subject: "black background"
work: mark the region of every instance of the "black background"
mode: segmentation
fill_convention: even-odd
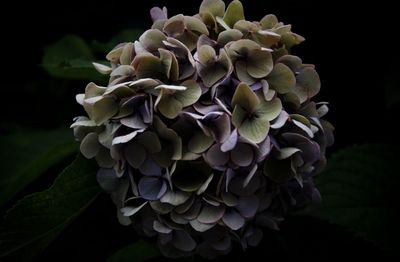
[[[329,154],[350,145],[365,143],[398,143],[397,136],[399,130],[393,123],[398,121],[399,106],[387,108],[385,102],[385,85],[398,79],[399,36],[397,9],[388,1],[361,1],[357,3],[348,0],[328,1],[244,1],[245,13],[247,20],[260,20],[265,14],[274,13],[282,21],[293,26],[293,31],[305,37],[306,41],[292,51],[306,62],[315,64],[322,81],[322,89],[316,100],[331,102],[328,118],[336,128],[336,142]],[[105,42],[122,29],[137,28],[150,28],[149,9],[154,6],[167,6],[170,16],[180,13],[195,14],[201,1],[144,0],[140,1],[125,1],[84,2],[72,1],[54,1],[46,3],[36,1],[25,3],[15,1],[8,7],[2,6],[1,58],[3,62],[1,84],[1,118],[0,133],[9,133],[12,126],[21,126],[46,129],[69,125],[73,117],[82,113],[80,107],[75,104],[74,94],[84,91],[85,81],[73,81],[73,88],[65,89],[62,81],[51,79],[40,65],[44,47],[53,43],[66,34],[76,34],[89,41],[94,39]],[[329,232],[325,232],[326,228],[321,226],[321,222],[308,220],[304,218],[290,218],[281,226],[285,245],[266,240],[263,244],[274,258],[320,259],[353,257],[362,258],[382,258],[383,253],[371,244],[353,237],[343,229],[329,226]],[[103,195],[84,215],[82,220],[73,224],[42,258],[70,261],[90,254],[93,261],[102,261],[122,244],[126,244],[135,237],[131,230],[118,225],[112,203]],[[262,253],[263,258],[268,259],[268,251],[258,249],[244,253],[236,251],[235,255],[244,258],[254,258]],[[63,254],[60,259],[59,252]]]

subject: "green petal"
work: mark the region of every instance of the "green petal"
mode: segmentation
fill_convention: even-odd
[[[237,41],[232,43],[228,48],[228,53],[234,60],[239,54],[239,57],[241,57],[249,55],[251,50],[258,50],[260,49],[260,45],[253,41],[248,39],[241,39]]]
[[[284,148],[281,148],[278,152],[277,150],[276,158],[279,160],[286,159],[290,157],[296,153],[301,151],[300,149],[292,147],[288,147]]]
[[[237,61],[235,64],[235,70],[239,80],[249,85],[250,85],[256,82],[256,79],[255,79],[249,75],[247,69],[247,65],[245,61]]]
[[[155,133],[150,131],[146,131],[138,136],[135,140],[136,142],[141,144],[146,150],[148,152],[152,154],[155,153],[160,152],[162,147],[160,141],[158,137]]]
[[[175,99],[179,101],[182,105],[184,107],[186,107],[195,103],[200,98],[201,94],[201,89],[199,85],[193,80],[188,80],[184,82],[181,85],[187,88],[185,91],[177,91],[174,95]]]
[[[255,32],[259,30],[259,25],[258,27],[255,23],[248,21],[244,20],[240,20],[234,24],[234,29],[236,29],[242,32],[244,34],[242,35],[247,35],[247,33],[251,32]]]
[[[263,29],[270,29],[272,28],[279,22],[276,16],[272,14],[268,14],[261,19],[260,23]]]
[[[160,48],[164,47],[164,45],[162,41],[166,40],[166,36],[159,30],[155,29],[151,29],[146,31],[140,36],[139,40],[145,49],[151,52],[157,51],[159,47]]]
[[[165,167],[170,165],[173,160],[180,160],[182,156],[182,140],[175,131],[169,128],[156,116],[153,121],[153,125],[157,133],[161,140],[162,146],[161,151],[153,156],[155,161],[161,166]]]
[[[185,24],[187,28],[193,32],[198,32],[201,36],[202,34],[207,35],[209,34],[208,30],[205,24],[199,19],[195,17],[189,16],[185,16],[184,19]]]
[[[214,48],[208,45],[202,45],[198,50],[198,56],[199,62],[203,65],[207,65],[209,61],[210,62],[214,61],[216,54]]]
[[[206,87],[210,87],[223,78],[227,73],[228,72],[226,68],[221,65],[222,64],[217,63],[217,64],[206,66],[202,66],[200,65],[198,69],[198,73],[202,79],[204,84]]]
[[[137,78],[150,78],[161,79],[165,78],[165,69],[159,58],[151,54],[145,53],[135,57],[133,64],[136,71]]]
[[[275,62],[280,63],[282,63],[289,67],[293,72],[297,71],[298,68],[302,65],[302,61],[299,57],[291,55],[285,55],[281,57]]]
[[[169,94],[165,95],[161,94],[162,96],[159,101],[156,105],[157,109],[166,117],[170,119],[173,119],[178,116],[179,112],[181,112],[181,111],[183,107],[181,102],[177,100],[174,96]]]
[[[161,62],[165,69],[165,74],[167,78],[172,80],[173,81],[177,81],[179,77],[179,69],[178,62],[174,54],[171,52],[167,50],[159,48],[160,56],[160,58]]]
[[[134,48],[134,44],[132,43],[127,43],[123,48],[122,53],[121,51],[120,62],[123,65],[130,65],[132,61],[135,54]]]
[[[110,95],[110,94],[114,95],[119,98],[122,98],[130,96],[134,94],[135,93],[132,89],[125,85],[114,85],[116,86],[112,86],[108,87],[104,95]]]
[[[119,59],[122,53],[123,49],[124,46],[122,45],[117,47],[116,47],[112,50],[106,55],[106,59],[111,62],[115,64],[117,64],[119,63]]]
[[[288,92],[290,93],[282,94],[284,95],[280,96],[284,105],[285,105],[285,109],[287,107],[292,109],[297,110],[299,109],[301,104],[300,105],[300,101],[299,96],[292,92]]]
[[[202,132],[200,131],[201,132],[196,132],[193,137],[189,140],[188,147],[189,150],[194,153],[200,154],[207,150],[213,143],[214,142],[212,138],[207,136]]]
[[[237,21],[245,19],[243,7],[240,1],[236,0],[234,0],[229,4],[227,8],[223,19],[226,24],[232,28]]]
[[[267,137],[270,126],[269,122],[266,120],[261,118],[255,117],[254,117],[250,119],[247,119],[242,123],[238,129],[238,133],[243,137],[251,142],[255,143],[259,143],[261,142]]]
[[[224,15],[225,9],[225,3],[221,0],[203,0],[200,6],[199,13],[209,12],[210,13],[214,16],[218,16],[221,17]]]
[[[105,96],[103,97],[87,99],[85,100],[85,104],[89,105],[90,109],[91,108],[90,112],[86,112],[91,116],[90,118],[96,122],[96,124],[100,125],[106,122],[118,112],[118,106],[113,96]]]
[[[111,67],[98,63],[92,62],[94,63],[92,63],[96,70],[100,73],[106,75],[110,74],[112,70]]]
[[[273,62],[271,53],[267,51],[263,50],[254,50],[250,52],[250,54],[247,59],[247,71],[249,75],[255,78],[262,78],[266,76],[272,71],[273,67]]]
[[[268,82],[271,88],[278,92],[278,93],[283,94],[288,92],[294,87],[296,83],[296,79],[292,71],[289,67],[282,63],[277,63],[268,77]]]
[[[255,94],[249,86],[244,83],[240,83],[237,87],[234,94],[231,102],[231,106],[234,107],[238,105],[249,112],[251,112],[255,110],[260,103],[260,101],[256,94]]]
[[[85,95],[84,97],[85,99],[89,98],[103,95],[107,88],[105,87],[101,87],[92,82],[91,82],[86,86],[85,91]]]
[[[231,30],[226,30],[222,32],[218,35],[218,39],[217,41],[220,45],[224,45],[232,41],[236,41],[242,38],[243,36],[243,35],[240,30],[234,29],[229,29]]]
[[[279,42],[281,38],[281,36],[269,30],[259,30],[256,32],[252,33],[252,38],[263,46],[269,48],[273,46]]]
[[[191,31],[186,31],[182,34],[178,35],[176,39],[183,43],[190,51],[192,51],[196,48],[197,44],[198,36],[197,34]]]
[[[175,36],[183,33],[185,28],[184,20],[184,16],[180,14],[170,18],[166,21],[164,25],[163,30],[168,36],[172,36],[173,37]]]
[[[80,145],[80,150],[83,155],[87,158],[90,159],[96,156],[100,149],[100,144],[98,141],[98,134],[93,132],[88,134],[87,134],[82,141]]]
[[[235,106],[232,115],[232,123],[236,128],[240,127],[246,118],[248,113],[239,106]]]
[[[321,83],[318,74],[313,68],[307,67],[302,70],[301,70],[297,76],[297,82],[296,86],[293,90],[299,97],[300,98],[300,102],[302,103],[316,95],[319,92]]]
[[[259,117],[268,121],[270,121],[274,119],[279,116],[279,115],[282,110],[282,104],[280,99],[276,97],[270,101],[268,101],[262,100],[262,101],[259,108],[257,109],[257,113]]]
[[[200,13],[200,15],[205,25],[209,28],[215,30],[213,31],[217,31],[217,26],[215,17],[209,12],[203,11],[205,12]]]

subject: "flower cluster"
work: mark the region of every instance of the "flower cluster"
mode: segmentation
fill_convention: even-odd
[[[157,236],[160,249],[166,256],[177,257],[198,253],[205,257],[211,258],[230,252],[234,240],[244,247],[257,245],[263,234],[262,227],[277,229],[287,210],[320,200],[319,194],[313,183],[313,176],[319,173],[326,163],[325,148],[333,143],[332,125],[321,118],[329,111],[326,103],[316,103],[310,100],[320,91],[320,79],[312,64],[303,64],[301,59],[290,54],[290,49],[304,40],[301,36],[292,32],[290,26],[278,21],[274,15],[267,15],[258,22],[245,21],[242,4],[235,0],[227,6],[220,0],[203,0],[198,14],[192,16],[178,15],[168,18],[167,9],[155,7],[150,11],[154,26],[142,34],[137,41],[117,45],[106,57],[110,62],[110,66],[93,63],[99,72],[110,76],[108,87],[104,87],[89,83],[84,94],[77,94],[77,100],[84,108],[88,116],[77,117],[72,127],[76,138],[81,141],[80,150],[85,157],[96,159],[100,168],[97,175],[98,182],[111,196],[117,207],[119,220],[124,225],[132,225],[140,232],[148,236]]]

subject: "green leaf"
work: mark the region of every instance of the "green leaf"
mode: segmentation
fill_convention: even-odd
[[[125,29],[127,30],[123,30],[119,33],[113,37],[112,37],[110,41],[106,43],[103,43],[96,40],[92,41],[90,48],[95,52],[97,52],[102,54],[106,54],[111,51],[114,47],[120,43],[129,42],[133,42],[136,40],[138,40],[143,31],[142,29]]]
[[[42,60],[42,65],[44,68],[51,76],[59,78],[81,80],[79,79],[104,82],[106,78],[96,71],[92,63],[95,59],[91,50],[85,41],[80,37],[73,35],[67,35],[52,45],[45,48],[44,52],[44,56]]]
[[[97,197],[100,189],[96,181],[96,176],[97,166],[94,161],[89,161],[80,155],[74,162],[61,173],[55,181],[52,187],[42,192],[35,193],[28,196],[19,201],[16,205],[7,212],[0,230],[0,260],[5,261],[33,261],[63,230],[67,226],[84,210],[88,207],[93,200]]]
[[[142,240],[136,242],[121,249],[114,254],[108,258],[107,262],[143,262],[161,256],[161,255],[157,248],[154,247],[154,245]]]
[[[14,134],[0,137],[0,157],[2,161],[0,168],[1,177],[0,180],[0,207],[2,207],[14,197],[18,193],[52,167],[62,163],[66,158],[71,157],[77,152],[78,145],[73,139],[72,130],[66,129],[52,131],[42,132],[33,131],[22,134]]]
[[[345,227],[359,235],[380,244],[382,248],[391,249],[398,253],[400,241],[400,236],[398,194],[400,186],[400,180],[398,172],[398,148],[390,145],[375,145],[371,144],[352,147],[339,152],[330,159],[326,169],[316,182],[323,199],[321,206],[316,206],[309,210],[309,214],[314,216]]]

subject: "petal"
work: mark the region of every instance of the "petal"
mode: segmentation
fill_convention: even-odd
[[[199,222],[197,219],[195,219],[190,221],[190,226],[191,224],[192,228],[198,232],[204,232],[212,228],[217,224],[213,223],[209,224]]]
[[[232,98],[231,104],[232,108],[238,105],[249,112],[252,112],[260,103],[260,101],[256,94],[255,94],[249,86],[244,83],[240,83],[236,88],[235,92]]]
[[[273,62],[271,53],[269,51],[261,50],[257,50],[257,49],[251,51],[247,59],[247,71],[250,76],[256,78],[262,78],[266,76],[272,71],[273,67]]]
[[[252,148],[250,145],[242,143],[238,143],[236,147],[232,150],[230,154],[232,162],[233,162],[239,166],[244,167],[249,165],[253,162],[254,158],[254,153]]]
[[[188,80],[184,82],[181,85],[187,88],[185,91],[175,92],[174,97],[179,101],[180,101],[183,107],[186,107],[195,103],[200,98],[201,94],[201,89],[199,85],[193,80]]]
[[[203,0],[200,6],[199,13],[208,12],[212,14],[213,16],[217,16],[221,17],[224,15],[225,9],[225,3],[221,0]]]
[[[205,204],[202,209],[197,219],[200,223],[210,224],[218,222],[223,216],[225,212],[225,207],[222,205],[218,206],[208,205],[210,204]]]
[[[221,147],[219,145],[215,144],[209,149],[205,155],[206,162],[207,161],[210,165],[212,167],[223,166],[228,162],[229,158],[229,154],[222,152],[219,147]]]
[[[222,144],[220,148],[222,152],[226,152],[232,150],[236,145],[238,137],[237,130],[238,129],[234,129],[232,133],[230,135],[228,139]]]
[[[139,182],[138,187],[140,196],[147,200],[155,200],[159,199],[164,195],[167,190],[167,187],[165,181],[163,181],[163,179],[155,177],[142,177]]]
[[[126,145],[124,149],[124,155],[126,160],[128,161],[129,165],[135,168],[139,168],[142,164],[146,158],[146,153],[142,145],[135,143],[130,143]]]
[[[161,203],[166,203],[170,204],[174,206],[178,206],[184,203],[190,198],[190,194],[189,193],[178,190],[172,191],[168,190],[160,200]]]
[[[276,64],[271,72],[268,76],[268,82],[271,88],[281,94],[289,92],[294,87],[296,83],[296,79],[293,72],[292,71],[289,67],[282,63],[277,63],[279,64]]]
[[[237,212],[233,209],[230,209],[226,211],[222,219],[222,220],[225,224],[227,226],[233,230],[237,230],[243,227],[245,222],[244,218]]]
[[[246,19],[245,18],[244,15],[243,7],[240,1],[234,0],[228,6],[226,10],[225,14],[223,18],[224,22],[230,27],[232,28],[237,21]]]
[[[80,145],[80,150],[83,155],[87,158],[90,159],[96,156],[99,151],[101,146],[99,142],[98,141],[98,134],[93,132],[88,134],[87,134],[82,141]]]
[[[238,129],[238,133],[246,139],[255,144],[259,143],[265,139],[267,137],[269,130],[270,125],[268,121],[264,119],[256,117],[251,118],[253,119],[247,119],[242,123]]]

